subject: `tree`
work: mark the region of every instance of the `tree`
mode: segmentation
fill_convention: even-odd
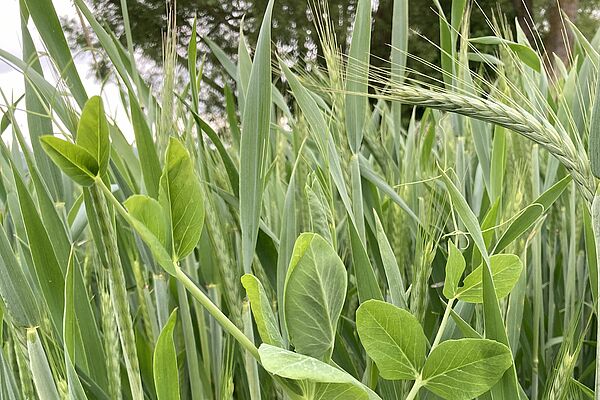
[[[181,64],[185,65],[184,50],[188,42],[194,17],[197,17],[198,36],[210,38],[232,58],[236,57],[239,32],[243,22],[243,31],[252,47],[255,42],[261,17],[268,0],[178,0],[176,14],[181,52]],[[539,35],[550,54],[554,52],[564,61],[568,59],[567,45],[562,41],[563,33],[559,10],[551,7],[558,0],[478,0],[473,7],[471,19],[471,37],[489,34],[491,30],[485,17],[500,10],[506,14],[508,22],[517,18],[530,42],[540,44],[536,39]],[[309,63],[322,63],[319,51],[318,36],[310,6],[314,0],[276,1],[273,16],[273,37],[279,53],[296,62]],[[133,39],[136,48],[146,59],[154,62],[148,70],[148,80],[160,78],[162,51],[162,36],[167,25],[165,0],[127,0]],[[433,43],[437,43],[439,36],[438,16],[433,1],[409,0],[409,19],[412,32],[409,37],[409,53],[414,56],[408,60],[408,68],[438,79],[440,74],[426,64],[439,65],[439,51]],[[384,66],[390,52],[391,24],[393,0],[374,0],[374,21],[371,50],[373,65]],[[349,41],[357,0],[327,0],[329,16],[342,51],[346,50]],[[89,0],[96,17],[113,30],[125,45],[125,35],[122,18],[121,0]],[[220,68],[214,68],[215,59],[209,57],[205,70],[205,81],[211,89],[203,92],[205,105],[220,105],[223,86],[226,79]],[[588,17],[586,25],[582,30],[589,35],[594,31],[597,22],[592,16],[577,12],[578,7],[594,8],[600,0],[560,0],[561,9],[575,21]],[[79,19],[72,19],[66,22],[72,44],[79,47],[94,45],[90,38],[83,35]],[[100,59],[95,66],[99,79],[105,79],[108,70]],[[452,0],[439,0],[446,14],[450,15]],[[199,54],[210,54],[207,44],[202,43]]]

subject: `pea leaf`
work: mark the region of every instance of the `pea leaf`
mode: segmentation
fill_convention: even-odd
[[[331,245],[320,236],[314,233],[303,233],[296,240],[286,278],[284,289],[284,302],[285,320],[290,339],[296,350],[300,353],[318,358],[328,359],[333,349],[337,322],[346,296],[347,282],[346,270],[343,263]]]
[[[167,322],[163,328],[158,338],[154,353],[153,362],[153,371],[156,390],[158,400],[175,400],[180,398],[176,348],[174,343],[173,336],[177,318],[177,308],[171,314]]]
[[[269,302],[269,300],[261,283],[256,277],[250,274],[246,274],[240,279],[243,285],[249,298],[252,311],[261,339],[266,343],[280,347],[283,347],[283,340],[279,331],[278,325]]]
[[[198,242],[202,231],[205,214],[200,184],[195,173],[193,164],[188,152],[180,141],[174,138],[170,138],[166,153],[164,170],[160,180],[159,200],[167,214],[167,220],[170,221],[173,257],[176,261],[188,255],[194,248]]]
[[[108,167],[110,156],[110,147],[108,123],[104,111],[102,100],[99,96],[93,96],[85,104],[82,112],[77,131],[76,144],[85,149],[96,161],[99,167],[99,174],[104,174]]]
[[[414,379],[418,376],[425,361],[427,340],[421,326],[415,317],[407,311],[388,303],[377,300],[370,300],[361,304],[356,313],[356,321],[359,337],[368,354],[376,364],[382,377],[389,380]]]
[[[271,374],[292,380],[305,381],[303,386],[305,390],[317,394],[307,398],[327,400],[343,399],[378,399],[377,395],[371,392],[352,376],[344,371],[336,368],[317,359],[263,343],[259,349],[261,364]]]
[[[164,247],[166,247],[166,239],[167,235],[166,226],[166,219],[164,210],[160,203],[151,197],[143,195],[133,195],[126,200],[124,204],[127,209],[129,214],[145,225],[147,229],[151,232]]]
[[[455,297],[457,293],[459,283],[466,266],[466,262],[462,254],[454,244],[450,240],[448,243],[448,257],[446,265],[446,276],[443,291],[444,296],[448,299],[451,299]]]
[[[156,235],[156,233],[160,234],[159,228],[149,228],[145,223],[151,223],[145,214],[139,209],[145,203],[151,204],[153,201],[143,200],[135,195],[126,200],[125,205],[130,211],[119,210],[121,214],[134,229],[140,237],[146,244],[152,253],[155,259],[164,270],[171,275],[176,275],[175,267],[170,255],[165,248],[164,244]],[[161,209],[164,216],[164,210],[161,205]],[[156,229],[154,233],[152,229]],[[151,205],[150,207],[156,207]],[[138,219],[138,217],[143,219]]]
[[[97,162],[89,152],[80,146],[50,135],[40,137],[42,147],[47,154],[60,169],[75,182],[83,186],[90,186],[94,183],[94,179],[100,170]]]
[[[518,256],[510,254],[498,254],[490,257],[490,266],[494,283],[496,294],[499,299],[508,295],[518,280],[520,276],[523,266],[521,259]],[[483,303],[482,278],[482,266],[479,266],[470,274],[464,279],[463,286],[459,288],[455,296],[460,300],[471,303]]]
[[[512,357],[508,347],[498,342],[485,339],[468,339],[450,340],[443,342],[433,349],[424,366],[422,377],[425,387],[437,395],[447,400],[467,400],[472,399],[488,391],[503,375],[512,363]]]

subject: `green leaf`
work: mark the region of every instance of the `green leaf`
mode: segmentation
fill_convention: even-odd
[[[318,235],[313,233],[303,233],[296,240],[286,278],[284,289],[284,300],[285,320],[290,340],[298,352],[307,355],[326,360],[331,356],[334,344],[337,322],[346,297],[347,281],[346,270],[343,263],[331,245]]]
[[[425,360],[427,340],[421,326],[415,317],[407,311],[386,302],[375,300],[369,300],[360,305],[356,313],[356,321],[359,337],[368,354],[376,364],[382,377],[389,380],[414,379],[418,377]]]
[[[40,400],[58,400],[60,399],[48,360],[40,341],[37,331],[38,328],[27,328],[27,347],[29,359],[29,366],[35,387]]]
[[[267,344],[262,344],[259,348],[259,352],[262,366],[270,373],[282,377],[294,380],[308,380],[316,382],[335,383],[355,383],[356,379],[349,374],[343,371],[312,357],[296,353]]]
[[[55,62],[57,70],[61,72],[61,78],[64,82],[75,99],[80,106],[84,104],[87,99],[87,94],[78,73],[67,42],[62,29],[61,24],[51,0],[25,0],[28,9],[32,19],[49,54]]]
[[[408,51],[409,29],[409,0],[394,0],[393,5],[392,27],[391,40],[390,60],[391,66],[391,74],[390,78],[394,85],[400,85],[404,83],[406,62]],[[394,129],[400,129],[402,125],[401,116],[401,103],[395,100],[392,104],[392,116]]]
[[[156,200],[148,196],[142,195],[133,195],[126,200],[124,204],[130,215],[145,225],[147,229],[151,232],[162,245],[166,248],[167,230],[166,228],[167,222],[164,210],[160,203]]]
[[[72,400],[83,400],[87,398],[79,378],[76,372],[73,362],[75,358],[75,349],[76,337],[80,337],[80,331],[78,325],[78,321],[75,312],[75,298],[73,264],[74,261],[73,252],[71,252],[67,268],[65,279],[65,303],[63,324],[64,354],[69,395]]]
[[[494,254],[501,251],[518,238],[532,226],[544,212],[546,212],[564,191],[568,186],[572,180],[571,176],[567,175],[547,190],[522,211],[517,218],[514,219],[500,238],[494,248]]]
[[[507,346],[491,340],[483,339],[462,339],[458,340],[450,340],[443,342],[432,351],[424,365],[422,377],[426,388],[446,400],[470,400],[488,391],[502,376],[512,363],[511,353]]]
[[[482,233],[477,219],[462,195],[444,171],[441,174],[453,204],[461,219],[471,236],[483,259],[483,296],[484,324],[486,337],[496,340],[508,346],[509,342],[494,285],[490,263],[490,259]],[[515,366],[504,376],[500,383],[493,388],[492,393],[500,398],[518,398],[519,392]]]
[[[450,241],[448,241],[448,257],[446,265],[446,276],[443,291],[444,296],[448,299],[452,299],[457,295],[458,285],[466,266],[466,262],[460,250]]]
[[[519,278],[523,267],[522,261],[518,256],[510,254],[500,254],[490,257],[490,266],[496,292],[497,298],[502,298],[508,295],[515,285]],[[463,286],[459,288],[455,295],[460,300],[472,303],[483,303],[482,278],[482,266],[479,266],[468,275],[464,280]]]
[[[0,276],[5,277],[10,277],[10,279],[0,279],[0,295],[4,304],[6,312],[5,317],[9,316],[12,323],[19,327],[26,327],[37,326],[41,324],[40,311],[32,288],[25,274],[24,270],[19,263],[8,240],[4,227],[0,227]]]
[[[350,232],[350,241],[354,271],[357,282],[356,284],[360,303],[373,299],[380,300],[384,299],[368,255],[363,243],[360,239],[354,223],[349,219],[348,228]]]
[[[517,43],[495,36],[486,36],[482,37],[472,38],[468,42],[487,45],[507,45],[516,55],[519,58],[528,66],[537,72],[540,72],[541,68],[541,60],[537,53],[531,48],[523,44]]]
[[[170,254],[167,251],[164,245],[146,225],[131,214],[120,207],[115,207],[134,229],[140,237],[147,245],[158,263],[166,272],[172,275],[176,274],[175,266]],[[134,202],[129,204],[129,206],[138,207],[137,202],[140,200],[134,200]]]
[[[297,381],[308,381],[315,384],[311,389],[311,393],[319,393],[321,397],[315,395],[309,396],[307,393],[305,398],[329,400],[342,399],[354,399],[359,400],[379,397],[370,395],[365,387],[352,376],[344,371],[340,370],[317,359],[266,344],[262,344],[259,348],[259,352],[262,366],[271,374]]]
[[[345,124],[348,136],[348,143],[353,153],[358,153],[362,142],[364,125],[368,104],[368,100],[366,96],[368,89],[368,80],[371,34],[371,0],[359,0],[357,8],[348,57],[348,62],[346,74],[346,88],[347,92],[345,104]]]
[[[177,355],[173,335],[177,319],[177,308],[171,314],[167,322],[163,328],[158,338],[154,352],[153,363],[153,372],[157,396],[158,400],[176,400],[180,398],[178,369],[177,362]]]
[[[110,148],[108,124],[104,111],[102,100],[99,96],[94,96],[89,99],[83,108],[77,131],[76,143],[94,157],[99,167],[99,174],[102,175],[107,171],[110,157]]]
[[[58,138],[48,135],[40,137],[42,147],[57,166],[68,176],[77,183],[83,186],[91,186],[94,182],[94,177],[98,174],[99,168],[98,164],[94,158],[90,153],[80,146]]]
[[[392,304],[402,308],[407,308],[407,301],[404,282],[394,254],[378,215],[374,212],[376,227],[376,235],[380,253],[388,284],[388,287]]]
[[[194,166],[189,154],[181,142],[174,138],[170,138],[166,153],[165,164],[160,183],[159,199],[167,213],[171,228],[173,256],[175,261],[184,258],[195,248],[201,236],[205,213],[200,183],[194,170]]]
[[[157,198],[159,190],[158,190],[161,173],[160,162],[153,141],[152,134],[142,110],[133,93],[129,92],[131,119],[132,126],[141,167],[142,175],[147,194],[152,197]]]
[[[18,171],[13,165],[12,170],[19,201],[19,205],[27,237],[27,242],[39,288],[47,306],[48,313],[56,329],[61,332],[64,309],[64,272],[61,267],[66,269],[66,265],[60,265],[57,258],[45,226],[36,208],[30,192],[24,183]]]
[[[600,85],[597,84],[596,87],[591,114],[590,128],[588,150],[592,172],[596,178],[600,178]]]
[[[258,233],[263,192],[264,170],[264,162],[270,135],[272,84],[271,79],[271,14],[274,0],[270,0],[262,22],[251,72],[249,85],[243,113],[240,161],[240,221],[242,237],[242,257],[243,271],[247,273],[250,271],[254,256]]]
[[[260,281],[254,276],[250,274],[246,274],[240,279],[245,289],[249,299],[255,321],[261,338],[265,343],[283,348],[283,340],[279,331],[277,322],[265,291]]]

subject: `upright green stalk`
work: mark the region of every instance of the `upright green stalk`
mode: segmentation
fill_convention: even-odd
[[[543,321],[542,314],[543,311],[542,272],[541,236],[538,232],[532,240],[532,245],[533,291],[533,328],[532,351],[532,398],[537,399],[539,388],[539,369],[540,347]],[[533,198],[539,197],[539,159],[538,146],[534,144],[532,152],[532,178]]]
[[[143,400],[143,392],[132,321],[130,312],[125,280],[116,240],[116,233],[113,227],[112,219],[105,199],[102,193],[102,183],[96,183],[90,187],[90,193],[94,209],[98,216],[97,220],[99,229],[100,239],[105,249],[107,267],[109,274],[109,286],[125,361],[131,391],[134,400]]]
[[[597,265],[600,265],[600,194],[597,189],[593,200],[591,209],[592,223],[596,248],[596,259]],[[595,387],[595,399],[600,400],[600,346],[596,346],[596,364]],[[597,319],[600,314],[600,302],[598,302],[596,306],[596,313]],[[600,328],[597,328],[597,343],[600,343]],[[600,289],[600,278],[598,281],[598,289]]]

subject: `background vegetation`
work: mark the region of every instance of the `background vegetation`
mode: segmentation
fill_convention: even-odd
[[[249,14],[243,32],[229,36],[219,29],[200,39],[198,32],[210,26],[204,15],[192,21],[167,12],[160,62],[160,80],[152,81],[134,54],[140,43],[133,25],[145,15],[125,0],[101,9],[123,17],[113,28],[101,23],[84,0],[74,0],[92,53],[101,49],[104,73],[120,85],[121,98],[104,99],[84,86],[73,64],[72,52],[50,0],[21,1],[23,57],[0,50],[0,58],[24,74],[25,95],[14,99],[3,95],[1,130],[12,140],[0,141],[0,398],[83,399],[473,399],[598,399],[598,263],[600,239],[600,197],[596,195],[600,171],[599,34],[588,37],[565,14],[563,31],[572,41],[568,58],[549,56],[529,40],[527,31],[491,14],[486,34],[478,31],[476,3],[454,0],[448,9],[434,1],[438,38],[432,39],[439,63],[420,62],[435,74],[411,67],[409,23],[415,4],[399,0],[384,14],[368,0],[357,2],[351,29],[332,17],[333,2],[318,2],[297,13],[310,16],[319,61],[310,65],[275,36],[286,4],[271,1]],[[218,89],[227,126],[218,133],[202,116],[204,92]],[[121,102],[131,123],[131,133],[105,116],[104,102]],[[375,58],[376,29],[389,30],[389,54]],[[30,20],[39,32],[45,48],[36,48],[27,27]],[[202,40],[212,50],[213,64],[205,64]],[[41,56],[51,59],[52,71],[42,70]],[[60,75],[59,86],[48,83],[47,74]],[[14,116],[26,111],[26,131]]]

